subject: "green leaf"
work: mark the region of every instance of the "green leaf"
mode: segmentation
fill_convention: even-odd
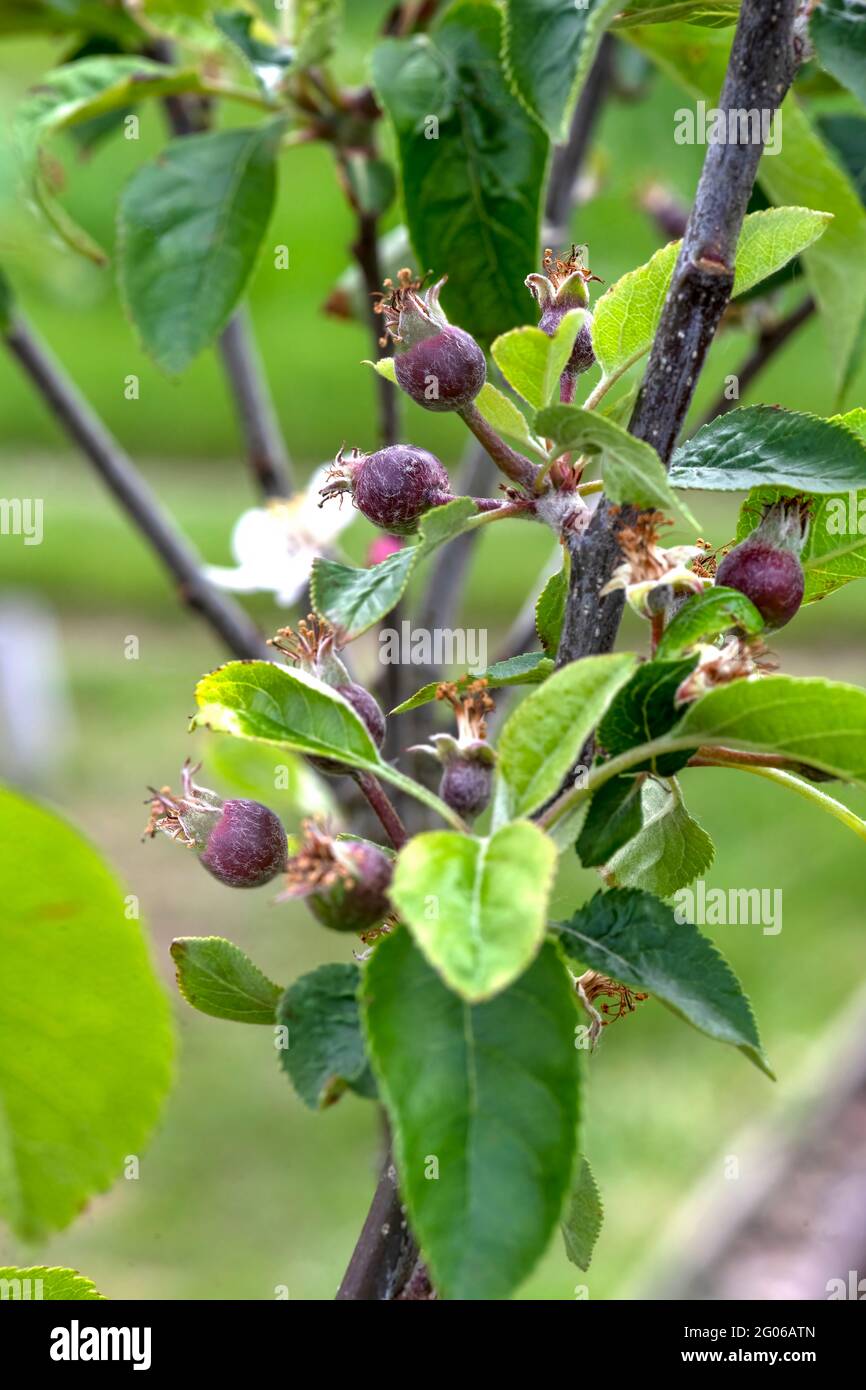
[[[459,497],[454,500],[438,507],[433,508],[422,517],[419,525],[420,543],[418,547],[421,555],[426,556],[439,546],[454,538],[468,528],[467,524],[479,513],[471,497]]]
[[[376,1098],[377,1090],[369,1065],[360,1023],[358,1000],[360,973],[355,964],[326,964],[304,975],[286,990],[279,1003],[276,1021],[288,1029],[287,1046],[280,1052],[280,1060],[298,1095],[309,1108],[319,1111],[334,1103],[347,1088],[364,1098]]]
[[[862,104],[866,106],[866,4],[861,0],[823,0],[812,12],[809,22],[809,30],[820,64],[851,92]]]
[[[686,742],[715,744],[780,753],[839,778],[866,784],[866,691],[850,685],[818,679],[773,675],[754,680],[740,680],[712,690],[689,706],[683,719],[671,736],[684,746]]]
[[[827,140],[843,165],[862,203],[866,204],[866,117],[846,114],[820,116],[818,123],[821,135]]]
[[[804,413],[781,410],[773,406],[759,405],[731,411],[706,425],[676,450],[671,461],[670,480],[676,487],[731,491],[769,484],[818,494],[838,492],[847,488],[866,487],[866,442],[847,426]]]
[[[866,442],[866,407],[856,407],[843,414],[837,414],[830,417],[831,423],[844,425],[856,433]]]
[[[65,211],[56,198],[57,175],[43,156],[41,147],[48,138],[60,130],[97,119],[108,113],[125,108],[145,97],[157,97],[196,89],[201,80],[197,73],[169,68],[163,64],[132,55],[99,54],[66,64],[44,75],[31,95],[24,100],[16,112],[14,134],[23,174],[35,201],[56,230],[71,248],[100,264],[107,260],[105,252]]]
[[[826,234],[833,220],[833,213],[799,206],[776,206],[751,213],[744,219],[736,252],[735,279],[732,294],[733,299],[746,293],[775,274]]]
[[[459,678],[455,683],[460,693],[473,681],[484,677],[490,689],[502,687],[541,683],[554,669],[554,662],[540,651],[520,654],[496,663],[477,674],[471,673]],[[435,699],[441,682],[433,681],[423,687],[411,697],[390,712],[396,715],[420,707]]]
[[[662,0],[631,0],[627,7],[619,13],[612,27],[617,30],[645,24],[662,24],[680,21],[692,25],[705,25],[709,27],[728,27],[736,23],[742,0],[670,0],[670,4]]]
[[[432,792],[383,761],[366,727],[353,708],[335,689],[298,669],[262,661],[232,661],[199,680],[195,693],[199,709],[190,727],[203,727],[238,737],[262,740],[303,754],[331,758],[352,768],[375,773],[419,800],[459,828],[463,828],[461,820]]]
[[[343,17],[343,0],[299,0],[296,9],[296,31],[298,38],[298,66],[304,68],[321,64],[331,57],[339,39]]]
[[[590,67],[605,27],[618,8],[617,0],[587,0],[585,5],[576,5],[573,0],[505,0],[505,62],[515,90],[521,101],[557,142],[565,138],[571,111]]]
[[[564,1212],[561,1225],[567,1257],[572,1264],[585,1271],[589,1268],[593,1250],[599,1236],[603,1219],[603,1206],[595,1180],[587,1160],[581,1155],[578,1159],[576,1176]]]
[[[593,796],[575,847],[584,867],[593,867],[605,864],[624,845],[640,831],[642,823],[641,782],[632,776],[613,777],[601,786]]]
[[[260,739],[288,747],[306,755],[332,757],[361,770],[379,770],[380,756],[366,727],[351,705],[334,689],[299,669],[262,661],[231,661],[201,678],[194,693],[199,709],[193,720],[193,727],[204,727],[237,736]]]
[[[369,359],[364,359],[364,364],[369,365],[381,376],[385,379],[396,385],[397,381],[395,363],[393,356],[383,358],[379,359],[375,362]]]
[[[231,794],[267,800],[269,806],[284,820],[297,820],[305,816],[333,815],[335,808],[333,796],[334,782],[319,775],[304,757],[281,750],[277,751],[270,745],[219,734],[210,734],[202,759],[210,775]]]
[[[370,217],[380,217],[389,209],[395,198],[397,189],[394,171],[388,163],[381,159],[371,158],[367,153],[351,152],[345,153],[343,166],[354,203],[361,214]]]
[[[126,12],[105,4],[103,0],[5,0],[0,17],[0,34],[45,33],[54,35],[67,32],[102,35],[133,44],[141,41],[141,30]]]
[[[547,904],[557,859],[554,843],[530,821],[517,821],[501,827],[491,837],[482,839],[445,831],[428,832],[412,838],[398,856],[390,897],[424,954],[449,987],[473,1004],[499,993],[523,973],[540,948],[545,933]]]
[[[500,57],[502,21],[496,6],[460,0],[449,8],[431,34],[385,41],[373,53],[373,77],[377,92],[395,127],[409,232],[421,266],[449,276],[442,303],[460,325],[486,343],[513,326],[530,318],[533,305],[522,281],[536,260],[542,187],[548,142],[534,121],[512,97],[503,74]]]
[[[574,1031],[577,1018],[571,982],[552,943],[547,943],[519,981],[489,1002],[470,1006],[447,988],[416,947],[409,932],[400,929],[377,945],[363,982],[365,1025],[380,1088],[392,1125],[401,1193],[437,1290],[445,1299],[506,1299],[535,1266],[557,1224],[572,1175],[575,1154],[579,1077]]]
[[[664,632],[655,653],[655,661],[676,660],[696,645],[714,638],[734,627],[749,635],[757,634],[764,626],[764,620],[751,601],[737,590],[722,586],[714,586],[689,597],[676,613]]]
[[[598,408],[601,414],[610,419],[615,423],[627,428],[631,418],[640,388],[640,382],[635,382],[626,390],[614,398],[608,393]]]
[[[22,1267],[0,1266],[0,1301],[13,1300],[77,1301],[86,1300],[101,1300],[105,1297],[98,1291],[92,1281],[70,1268],[38,1266]]]
[[[403,595],[416,564],[440,545],[460,534],[477,514],[477,509],[472,499],[463,497],[433,509],[421,519],[419,543],[404,547],[375,566],[356,568],[320,557],[314,561],[311,582],[311,596],[315,612],[328,620],[350,641],[387,615]]]
[[[266,977],[241,949],[229,941],[216,937],[186,937],[174,939],[170,949],[175,964],[179,991],[191,1006],[208,1015],[244,1023],[274,1025],[275,1011],[282,990]]]
[[[605,878],[610,886],[639,887],[659,897],[668,897],[703,874],[713,861],[715,851],[711,838],[699,823],[688,813],[676,780],[665,785],[651,779],[644,782],[642,798],[644,823],[639,833],[613,856],[606,865]]]
[[[594,350],[605,376],[617,375],[651,348],[681,244],[678,240],[662,248],[644,265],[622,277],[599,299],[595,307],[592,330]],[[733,296],[742,294],[777,271],[824,234],[831,219],[829,214],[800,207],[779,207],[750,214],[744,219],[737,250]]]
[[[140,56],[125,54],[96,54],[63,65],[42,76],[38,84],[19,106],[15,114],[14,134],[18,148],[26,167],[32,166],[40,143],[56,132],[128,105],[145,96],[159,97],[195,88],[200,79],[189,70],[179,70]]]
[[[563,779],[577,761],[587,739],[611,701],[633,672],[636,659],[631,653],[587,657],[563,667],[527,696],[510,715],[502,729],[497,745],[499,778],[497,790],[497,812],[511,818],[529,814],[557,792]]]
[[[489,382],[485,382],[474,403],[483,417],[500,433],[509,437],[540,456],[546,459],[546,452],[530,431],[528,422],[523,413],[513,401]]]
[[[92,1195],[106,1191],[119,1176],[126,1154],[141,1153],[156,1123],[171,1077],[173,1045],[169,1004],[152,968],[134,900],[127,898],[98,854],[65,821],[10,791],[0,791],[0,887],[4,904],[0,936],[0,1214],[22,1239],[36,1239],[68,1225]]]
[[[128,182],[120,198],[118,229],[118,272],[121,293],[144,347],[164,370],[177,375],[214,339],[230,317],[250,277],[272,210],[276,186],[276,159],[285,122],[280,118],[257,126],[184,137],[171,143],[154,162],[142,166]]]
[[[578,406],[560,404],[538,411],[533,425],[538,433],[552,440],[557,449],[601,454],[605,491],[610,500],[617,504],[631,504],[643,508],[659,508],[667,512],[680,512],[688,524],[698,530],[699,524],[671,487],[664,467],[654,449],[646,442],[636,438],[610,418]]]
[[[811,204],[834,216],[824,235],[803,253],[803,263],[824,324],[827,347],[839,386],[845,385],[858,345],[866,313],[866,211],[852,184],[810,122],[795,93],[789,94],[782,106],[783,138],[777,153],[760,161],[758,179],[767,194],[776,205]],[[724,79],[730,47],[730,35],[688,25],[655,25],[627,33],[666,72],[696,97],[715,105]]]
[[[816,602],[852,580],[866,577],[866,489],[853,489],[841,494],[813,497],[811,521],[801,556],[805,580],[803,604]],[[743,503],[738,520],[737,539],[744,539],[760,523],[766,506],[785,494],[785,489],[762,487],[753,490]]]
[[[694,668],[697,659],[693,656],[685,660],[671,661],[654,660],[640,665],[612,702],[598,729],[598,741],[608,755],[616,756],[632,748],[659,738],[675,725],[681,716],[681,710],[674,703],[678,687]],[[690,752],[651,757],[636,769],[650,771],[669,777],[687,762]]]
[[[364,632],[387,615],[399,601],[406,589],[413,569],[418,559],[418,546],[408,544],[374,566],[356,568],[321,557],[316,558],[313,565],[311,583],[311,598],[314,611],[329,621],[350,640]]]
[[[752,1011],[738,980],[714,945],[689,922],[679,922],[671,909],[649,893],[633,889],[616,889],[596,895],[567,922],[559,925],[560,941],[569,956],[635,990],[645,990],[658,997],[673,1012],[712,1038],[736,1046],[773,1080],[773,1076],[761,1045]]]
[[[586,310],[574,309],[564,315],[553,338],[536,327],[515,328],[499,337],[492,344],[491,353],[496,364],[509,383],[529,404],[538,409],[545,407],[554,395],[558,398],[560,378],[570,357],[577,335],[586,317]]]
[[[833,778],[866,784],[866,691],[846,684],[818,679],[773,675],[738,680],[710,691],[688,706],[680,723],[652,743],[633,746],[633,759],[625,758],[628,768],[639,769],[652,756],[661,767],[670,754],[705,745],[777,753],[796,763],[826,772]]]
[[[561,569],[549,578],[536,603],[535,610],[535,625],[537,634],[546,652],[555,657],[559,647],[568,594],[570,577],[570,554],[567,548],[563,548],[563,564]]]
[[[213,22],[212,12],[226,5],[229,0],[177,0],[132,0],[131,7],[138,11],[140,22],[145,26],[150,37],[166,38],[193,51],[197,58],[202,55],[206,58],[219,57],[219,51],[222,46],[222,37]]]
[[[264,92],[271,92],[279,88],[287,71],[296,64],[296,49],[281,40],[278,34],[258,16],[242,9],[213,13],[213,21],[217,28],[241,55]]]

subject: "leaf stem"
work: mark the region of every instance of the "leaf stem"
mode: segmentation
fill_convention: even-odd
[[[610,389],[641,356],[645,355],[648,349],[644,348],[614,370],[608,375],[604,375],[590,393],[583,404],[583,409],[594,410]]]
[[[726,760],[714,762],[710,757],[699,762],[693,761],[691,765],[724,767],[746,772],[765,778],[796,793],[845,825],[866,842],[866,822],[841,802],[822,791],[811,783],[783,769],[751,763],[734,763]]]
[[[191,90],[204,95],[231,100],[263,110],[275,115],[279,114],[284,109],[266,97],[251,89],[229,83],[223,83],[201,77]]]
[[[830,810],[830,805],[838,809],[830,812],[853,828],[864,823],[840,803],[796,776],[791,770],[794,760],[782,754],[768,754],[701,743],[688,765],[695,767],[730,767],[763,775],[772,774],[772,779],[797,791],[803,796],[823,804],[825,810]],[[591,769],[584,784],[567,788],[538,818],[538,824],[546,830],[591,795],[611,778],[657,756],[685,750],[696,745],[693,737],[663,735],[644,744],[637,745]]]

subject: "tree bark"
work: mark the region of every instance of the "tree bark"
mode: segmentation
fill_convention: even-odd
[[[630,426],[631,433],[653,445],[666,467],[689,409],[695,385],[733,287],[736,246],[763,146],[758,142],[709,145],[694,203]],[[801,42],[795,34],[796,0],[743,0],[719,104],[721,111],[777,111],[790,87],[801,55]],[[621,557],[615,529],[635,514],[633,508],[614,512],[603,498],[586,533],[570,544],[572,567],[569,594],[558,657],[559,666],[589,654],[611,651],[616,639],[624,603],[622,591],[600,596]]]

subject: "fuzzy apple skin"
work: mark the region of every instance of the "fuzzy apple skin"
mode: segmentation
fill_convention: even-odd
[[[338,692],[350,703],[366,727],[377,748],[381,748],[385,738],[386,726],[385,715],[373,695],[362,686],[356,683],[336,687]]]
[[[391,910],[387,894],[392,878],[392,864],[386,855],[376,846],[360,842],[341,844],[341,858],[349,861],[347,865],[352,876],[351,883],[341,879],[330,887],[316,890],[305,899],[314,917],[323,925],[335,931],[360,933],[380,924]]]
[[[439,793],[441,799],[464,819],[472,820],[486,808],[490,800],[492,785],[492,766],[477,761],[456,759],[445,768],[440,782]]]
[[[422,515],[431,508],[451,500],[450,481],[442,463],[427,450],[405,445],[394,445],[361,458],[353,470],[352,488],[355,504],[369,520],[384,530],[396,534],[409,534],[415,530]]]
[[[804,593],[804,575],[799,558],[789,550],[778,549],[761,542],[747,540],[730,552],[719,565],[716,577],[716,583],[737,589],[750,599],[770,627],[781,628],[793,618],[801,606]]]
[[[224,802],[221,815],[209,835],[206,847],[200,856],[200,861],[207,871],[220,882],[232,887],[247,888],[264,885],[285,869],[287,861],[287,839],[281,821],[271,810],[260,803],[244,798]]]
[[[486,381],[486,364],[483,351],[471,335],[456,327],[449,326],[432,336],[423,339],[395,358],[395,372],[400,387],[418,404],[428,410],[442,412],[459,410],[472,403]]]
[[[575,375],[585,372],[595,363],[591,329],[592,323],[591,315],[587,312],[584,321],[578,333],[565,371]],[[543,312],[538,325],[546,335],[553,337],[565,315],[569,310],[565,307],[553,306]]]

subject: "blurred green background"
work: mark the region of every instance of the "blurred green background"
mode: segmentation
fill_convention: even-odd
[[[70,450],[11,361],[0,356],[0,495],[45,499],[45,539],[40,547],[0,538],[0,597],[36,597],[55,615],[75,719],[68,737],[54,748],[41,795],[67,812],[105,853],[142,904],[159,970],[174,993],[167,945],[175,935],[222,934],[236,941],[281,984],[323,961],[350,959],[351,944],[316,927],[302,912],[273,905],[271,890],[232,895],[166,842],[142,844],[145,786],[175,781],[184,755],[206,756],[207,784],[230,791],[227,754],[185,733],[195,679],[224,656],[209,633],[179,607],[158,565],[79,456]],[[718,854],[708,885],[783,889],[784,930],[768,937],[756,926],[706,928],[746,982],[779,1083],[774,1087],[739,1055],[696,1035],[653,1001],[608,1032],[589,1067],[586,1147],[606,1204],[606,1224],[588,1277],[570,1267],[556,1241],[522,1295],[567,1300],[585,1282],[593,1298],[617,1297],[647,1255],[689,1184],[716,1162],[721,1182],[725,1145],[742,1124],[781,1104],[820,1034],[864,976],[859,891],[864,846],[832,821],[756,778],[721,771],[690,771],[683,780],[689,806],[716,839]],[[177,1084],[137,1181],[120,1180],[64,1234],[26,1251],[0,1231],[0,1263],[63,1263],[83,1270],[108,1297],[269,1299],[283,1285],[294,1300],[332,1297],[367,1209],[381,1134],[375,1109],[349,1096],[320,1116],[305,1110],[278,1069],[270,1032],[204,1018],[177,1001],[180,1048]],[[233,520],[256,500],[241,455],[230,401],[215,354],[205,353],[181,381],[168,381],[146,360],[119,305],[110,269],[99,271],[60,247],[20,200],[8,147],[0,146],[0,256],[28,314],[208,561],[226,563]],[[346,265],[352,230],[325,148],[308,147],[284,154],[278,203],[250,296],[261,351],[300,479],[344,443],[367,448],[376,440],[369,344],[362,327],[325,317],[320,306]],[[652,178],[689,199],[703,151],[673,144],[673,111],[682,100],[664,81],[653,81],[634,102],[616,101],[606,110],[589,164],[595,195],[573,218],[575,240],[589,242],[591,268],[609,283],[653,253],[661,237],[636,200]],[[487,530],[473,562],[463,621],[490,631],[490,651],[528,597],[550,550],[543,533],[504,526]],[[862,637],[866,588],[854,584],[802,616],[774,645],[784,671],[866,682]],[[165,138],[158,109],[142,107],[140,142],[114,138],[89,161],[79,161],[70,141],[56,147],[68,169],[68,207],[97,240],[110,247],[117,194],[124,180]],[[754,398],[827,414],[834,408],[821,325],[812,322],[776,360]],[[63,51],[55,43],[20,41],[0,48],[0,117],[5,126],[20,95]],[[464,442],[459,422],[407,410],[404,435],[456,463]],[[749,346],[748,333],[734,328],[714,346],[695,410],[714,398]],[[363,50],[387,6],[352,0],[352,40],[341,57],[345,76],[361,79]],[[718,544],[731,539],[736,505],[698,499],[704,534]],[[558,890],[557,911],[566,912],[596,881],[568,864]],[[248,605],[268,632],[289,620],[267,598]],[[373,531],[357,520],[344,544],[360,557]],[[268,800],[271,759],[247,773]],[[290,269],[277,272],[269,247],[288,245]],[[124,377],[140,376],[139,400],[124,399]],[[125,660],[124,641],[139,637],[140,659]],[[846,404],[864,400],[862,372]],[[842,793],[862,816],[866,796]],[[632,624],[623,639],[645,640]]]

